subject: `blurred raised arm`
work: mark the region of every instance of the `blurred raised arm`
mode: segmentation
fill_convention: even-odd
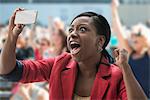
[[[131,51],[131,48],[129,46],[128,41],[124,38],[122,34],[124,33],[121,22],[120,21],[119,15],[118,12],[118,7],[116,6],[118,6],[116,1],[119,1],[117,0],[112,0],[112,23],[113,31],[116,33],[118,34],[116,34],[119,41],[119,48],[125,48],[129,53],[130,55]],[[123,46],[125,47],[122,47]]]

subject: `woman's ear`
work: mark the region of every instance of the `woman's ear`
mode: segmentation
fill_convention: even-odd
[[[103,47],[106,40],[105,36],[104,35],[100,35],[98,39],[99,40],[99,44],[102,48]]]

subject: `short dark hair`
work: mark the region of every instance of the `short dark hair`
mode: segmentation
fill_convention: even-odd
[[[76,18],[86,16],[92,18],[94,26],[95,26],[97,33],[97,35],[104,35],[106,39],[104,44],[102,48],[103,48],[103,49],[102,53],[106,56],[108,57],[110,63],[113,63],[113,59],[112,58],[106,50],[107,49],[105,49],[108,44],[110,40],[111,35],[111,31],[110,26],[108,22],[105,17],[101,15],[94,12],[84,12],[78,15],[72,20],[71,25]]]

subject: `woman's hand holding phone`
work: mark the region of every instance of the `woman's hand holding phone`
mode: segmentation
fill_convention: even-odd
[[[12,36],[12,35],[16,37],[18,37],[18,36],[22,31],[25,25],[23,24],[16,24],[14,23],[16,15],[17,12],[22,11],[25,9],[17,8],[19,9],[16,9],[10,18],[8,28],[9,26],[8,33],[8,34]]]
[[[17,9],[16,9],[10,18],[9,23],[9,34],[12,34],[13,36],[17,36],[21,33],[23,29],[26,24],[34,24],[36,20],[37,15],[37,11],[33,10],[27,10],[19,8]]]

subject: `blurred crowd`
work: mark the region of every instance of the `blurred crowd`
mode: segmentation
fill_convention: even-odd
[[[110,52],[113,50],[117,48],[125,48],[129,53],[129,63],[131,66],[134,74],[138,82],[139,82],[147,96],[150,98],[150,27],[150,23],[145,24],[137,22],[137,24],[130,27],[121,23],[118,11],[118,5],[114,2],[112,2],[112,36],[110,44],[108,49],[109,53],[113,56],[114,55]],[[49,57],[55,57],[63,53],[64,52],[69,52],[67,48],[66,40],[67,38],[67,27],[61,19],[57,18],[51,18],[50,16],[49,20],[48,20],[50,24],[47,27],[36,24],[30,26],[26,26],[24,29],[17,42],[16,54],[16,58],[19,60],[30,59],[37,60],[46,59]],[[38,83],[33,83],[22,85],[24,84],[16,83],[10,83],[1,79],[0,80],[0,98],[5,98],[9,95],[10,100],[39,100],[48,100],[48,92],[49,88],[48,83],[44,82]],[[0,28],[0,51],[7,37],[8,25],[2,25],[1,23]],[[12,84],[9,89],[7,89],[6,84]],[[10,91],[10,95],[8,92],[5,91]]]

